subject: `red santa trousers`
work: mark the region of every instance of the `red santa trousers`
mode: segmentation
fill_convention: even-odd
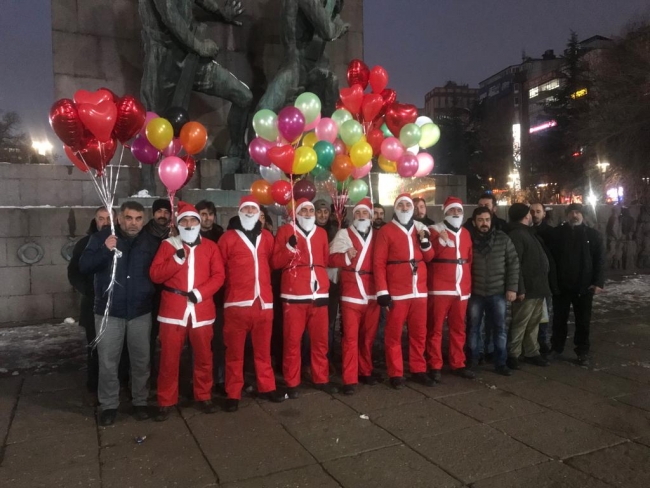
[[[253,349],[258,392],[265,393],[276,389],[275,380],[271,364],[270,346],[272,331],[273,309],[261,309],[260,299],[256,299],[252,306],[242,307],[232,306],[224,309],[224,324],[223,333],[226,350],[225,359],[225,386],[228,398],[233,399],[240,399],[244,381],[244,356],[246,337],[250,333]]]
[[[315,384],[329,383],[329,362],[327,357],[328,349],[328,306],[315,307],[312,303],[284,303],[283,305],[283,374],[286,386],[292,388],[300,385],[301,365],[301,342],[303,333],[306,327],[310,338],[311,356],[312,380]]]
[[[388,312],[384,333],[387,369],[389,377],[403,377],[403,364],[401,339],[404,321],[407,322],[409,346],[409,369],[412,374],[426,372],[426,363],[424,356],[427,329],[426,322],[426,312],[427,306],[426,297],[401,300],[393,300]]]
[[[427,307],[429,320],[427,334],[427,351],[430,368],[440,370],[443,365],[442,350],[442,329],[445,318],[447,318],[449,333],[449,363],[452,369],[465,368],[465,355],[464,350],[466,335],[465,319],[466,315],[468,300],[462,300],[457,296],[434,295],[428,297]]]
[[[176,405],[178,401],[179,362],[183,346],[188,335],[193,353],[193,383],[194,397],[196,401],[210,400],[213,383],[213,362],[211,346],[213,335],[213,324],[194,328],[190,319],[187,327],[161,322],[159,335],[161,344],[160,365],[158,379],[158,387],[157,394],[159,407],[164,407]]]
[[[372,300],[367,304],[358,304],[342,301],[341,305],[342,321],[345,325],[343,329],[342,348],[343,383],[347,385],[358,384],[358,375],[365,376],[370,376],[373,370],[372,357],[372,348],[378,328],[380,309],[376,301]]]

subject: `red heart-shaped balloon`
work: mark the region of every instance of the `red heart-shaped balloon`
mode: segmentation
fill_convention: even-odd
[[[105,142],[109,140],[116,122],[117,114],[117,108],[113,102],[106,100],[96,105],[88,104],[82,104],[78,105],[78,110],[81,121],[88,130],[101,142]]]
[[[88,168],[86,166],[76,155],[72,148],[64,144],[64,151],[69,160],[79,169],[84,173],[88,172]]]
[[[365,122],[372,122],[379,114],[383,106],[383,98],[378,94],[365,94],[363,98],[362,105],[362,112]]]
[[[117,142],[115,138],[109,138],[106,142],[101,142],[96,138],[91,138],[86,144],[86,145],[74,154],[89,167],[94,169],[97,171],[97,175],[100,176],[108,163],[110,162],[114,155],[117,147]]]
[[[386,109],[385,120],[387,126],[392,133],[398,138],[401,128],[408,123],[415,123],[418,116],[417,107],[413,106],[415,105],[407,104],[394,103]]]
[[[381,145],[385,138],[382,131],[376,128],[374,128],[367,132],[367,141],[373,149],[373,155],[378,156],[381,151]]]
[[[340,91],[340,98],[343,103],[344,107],[354,115],[358,114],[362,104],[364,94],[362,86],[358,84],[356,84],[350,88],[342,88]]]
[[[380,115],[384,115],[388,107],[393,104],[397,102],[397,95],[394,89],[384,89],[381,93],[383,100],[383,106],[381,112],[380,110]]]
[[[369,79],[370,83],[373,93],[381,94],[386,87],[388,83],[388,75],[385,69],[381,66],[376,66],[371,70]]]
[[[54,131],[59,138],[65,145],[75,149],[79,148],[83,140],[84,128],[77,109],[73,101],[69,99],[61,99],[52,105],[49,115],[50,123]]]
[[[107,89],[100,89],[93,92],[85,90],[77,90],[74,95],[74,100],[77,105],[82,104],[87,104],[96,105],[106,101],[114,102],[114,98],[115,96],[113,92]]]
[[[184,187],[191,180],[195,172],[196,168],[196,163],[193,157],[189,155],[186,155],[183,159],[187,166],[188,172],[188,176],[185,182]]]
[[[146,108],[135,97],[127,95],[117,100],[116,104],[117,114],[114,130],[114,134],[121,143],[125,143],[137,134],[143,127],[146,117]]]
[[[268,155],[270,160],[274,164],[284,172],[287,173],[292,173],[295,152],[294,148],[290,145],[279,146],[273,147],[268,150]]]
[[[370,74],[369,68],[367,66],[364,62],[358,59],[354,59],[348,64],[347,77],[348,85],[352,87],[357,84],[361,85],[363,91],[367,88],[369,82]]]

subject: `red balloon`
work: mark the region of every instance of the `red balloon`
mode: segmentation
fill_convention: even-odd
[[[384,115],[388,107],[396,102],[397,98],[397,94],[396,94],[395,90],[389,89],[384,89],[381,93],[384,102],[382,110],[380,112],[381,115]]]
[[[344,109],[345,107],[342,101],[340,99],[336,101],[335,107],[338,111],[340,109]]]
[[[188,175],[186,180],[183,186],[187,185],[192,178],[195,172],[196,168],[196,162],[192,156],[190,155],[186,155],[183,159],[187,166],[188,171]]]
[[[117,96],[111,89],[104,87],[99,87],[101,88],[97,91],[104,91],[110,93],[112,97],[112,101],[116,104],[119,100],[121,98]]]
[[[293,196],[296,201],[302,198],[305,198],[310,201],[314,199],[316,195],[316,189],[313,183],[306,179],[302,179],[295,184],[293,190]]]
[[[63,145],[65,153],[70,161],[79,169],[84,173],[88,172],[88,169],[84,163],[79,159],[77,157],[72,149],[69,146]]]
[[[383,106],[383,98],[378,94],[372,93],[374,94],[365,94],[363,98],[362,106],[362,110],[363,118],[366,122],[370,122],[374,120],[379,114]]]
[[[291,201],[292,193],[291,185],[288,181],[280,180],[273,183],[271,187],[271,194],[275,202],[281,205],[286,205]]]
[[[98,175],[101,175],[104,169],[114,156],[117,146],[117,142],[115,138],[111,138],[103,143],[96,138],[92,138],[87,142],[85,146],[75,153],[81,161],[83,161],[91,168],[95,169]]]
[[[51,127],[62,142],[73,149],[78,149],[83,142],[84,128],[75,105],[73,101],[69,99],[60,99],[50,108],[49,119]]]
[[[364,62],[358,59],[354,59],[348,64],[347,77],[348,85],[351,87],[357,84],[361,85],[363,91],[368,85],[370,74],[369,68],[367,66]]]
[[[146,116],[146,108],[135,97],[127,95],[117,100],[116,104],[117,112],[117,118],[113,132],[114,134],[121,143],[125,143],[136,135],[142,128],[144,124]]]
[[[117,117],[117,109],[115,103],[111,101],[105,100],[96,105],[84,103],[78,105],[79,117],[86,128],[101,142],[105,142],[111,139],[113,130],[115,126]]]
[[[401,128],[408,123],[415,123],[418,116],[418,111],[415,105],[394,103],[387,108],[385,117],[385,121],[389,130],[398,138]]]
[[[85,90],[77,90],[74,95],[74,101],[77,105],[82,104],[86,104],[97,105],[105,101],[114,102],[116,98],[115,94],[111,91],[101,87],[98,91],[92,92]]]
[[[369,79],[370,83],[373,93],[377,94],[381,94],[386,87],[388,83],[388,75],[385,69],[381,66],[376,66],[371,70]]]
[[[381,151],[381,145],[385,138],[381,130],[376,128],[370,130],[367,135],[367,141],[373,149],[373,155],[378,156]]]
[[[344,107],[354,115],[358,114],[362,104],[364,95],[362,85],[357,84],[349,88],[342,88],[340,91],[340,98],[343,103]]]
[[[269,160],[284,172],[287,173],[292,173],[295,151],[292,146],[287,144],[282,146],[273,147],[268,150]]]

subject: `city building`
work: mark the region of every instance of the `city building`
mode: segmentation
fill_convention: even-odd
[[[470,113],[476,102],[478,93],[478,89],[474,88],[469,88],[468,84],[459,84],[453,81],[449,81],[442,87],[435,87],[425,95],[425,101],[424,114],[434,120],[440,121],[440,120],[459,117],[468,121]]]

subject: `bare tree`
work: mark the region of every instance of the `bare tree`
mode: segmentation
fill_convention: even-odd
[[[21,120],[19,115],[15,112],[4,112],[0,109],[0,162],[21,163],[28,163],[30,155],[28,138],[21,128]]]

